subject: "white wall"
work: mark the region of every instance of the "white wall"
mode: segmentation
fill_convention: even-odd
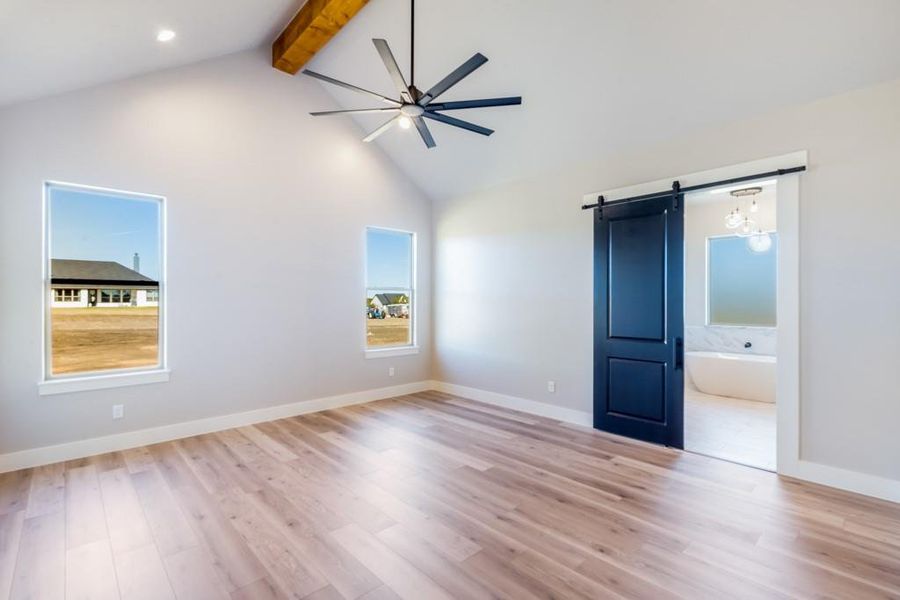
[[[435,207],[435,379],[585,411],[591,411],[592,317],[592,218],[578,208],[585,194],[807,149],[811,168],[801,179],[801,456],[805,460],[900,481],[900,437],[896,432],[900,417],[900,310],[900,252],[898,245],[900,165],[900,80],[718,128],[629,155],[609,155],[548,174],[542,174],[441,203]],[[549,378],[557,381],[557,393],[546,392]]]
[[[431,203],[374,147],[360,143],[361,131],[344,119],[315,119],[306,113],[334,105],[318,82],[277,72],[269,66],[267,52],[254,51],[6,109],[0,112],[0,284],[6,291],[0,301],[0,454],[57,443],[427,379],[430,371],[430,284]],[[173,371],[169,383],[40,397],[36,386],[41,374],[41,191],[45,178],[157,194],[168,197],[168,273],[169,365]],[[415,231],[419,233],[419,355],[370,360],[364,358],[364,228],[369,224]],[[125,404],[125,419],[112,422],[111,404]],[[388,366],[396,366],[396,377],[387,378]]]

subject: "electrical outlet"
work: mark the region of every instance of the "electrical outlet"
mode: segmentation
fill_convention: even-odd
[[[115,420],[124,418],[124,406],[120,404],[116,405],[113,405],[112,410],[112,418]]]
[[[388,371],[388,375],[392,378],[395,374],[395,368],[393,367],[389,367]]]
[[[555,381],[551,380],[550,379],[547,383],[547,391],[551,393],[555,393],[556,389],[556,385]]]

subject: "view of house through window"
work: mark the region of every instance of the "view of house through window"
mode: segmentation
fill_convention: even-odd
[[[383,229],[368,228],[366,232],[367,262],[366,324],[367,347],[372,348],[413,345],[413,314],[412,305],[414,294],[413,284],[414,252],[414,234]]]
[[[47,189],[48,217],[48,295],[50,304],[48,312],[48,375],[64,375],[120,369],[154,368],[161,364],[160,345],[160,323],[161,199],[61,185],[50,184]]]
[[[732,236],[712,237],[708,239],[708,324],[713,325],[724,325],[774,327],[776,323],[777,279],[777,233],[769,233],[771,245],[763,250],[754,250],[746,237]]]

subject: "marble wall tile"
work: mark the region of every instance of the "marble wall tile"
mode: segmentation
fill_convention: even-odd
[[[707,351],[741,353],[765,355],[776,355],[777,330],[773,328],[744,327],[702,326],[686,326],[685,331],[685,351]],[[745,348],[746,341],[751,343],[751,348]]]

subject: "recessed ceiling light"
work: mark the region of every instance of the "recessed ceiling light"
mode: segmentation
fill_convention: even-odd
[[[168,42],[174,39],[176,35],[174,31],[167,29],[163,29],[158,32],[156,39],[160,42]]]

